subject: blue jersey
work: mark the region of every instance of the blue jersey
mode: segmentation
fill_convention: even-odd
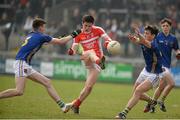
[[[178,42],[175,36],[171,34],[170,34],[167,36],[166,37],[162,31],[161,34],[160,32],[157,36],[157,39],[156,39],[160,50],[162,54],[162,62],[163,66],[168,67],[166,68],[170,68],[171,64],[171,61],[172,49],[176,50],[179,49]]]
[[[162,72],[163,72],[162,69],[162,57],[160,52],[158,48],[158,46],[155,40],[154,39],[151,43],[151,48],[145,47],[147,46],[141,45],[141,46],[143,53],[143,54],[145,61],[146,65],[145,68],[148,72],[158,74]]]
[[[30,63],[32,58],[35,53],[40,49],[43,44],[43,43],[48,42],[50,42],[52,39],[53,38],[49,36],[39,32],[32,32],[28,34],[24,42],[21,47],[16,56],[16,60],[25,60],[29,65]]]

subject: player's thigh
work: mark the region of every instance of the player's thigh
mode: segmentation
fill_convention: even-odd
[[[15,81],[16,87],[17,90],[23,92],[25,87],[26,81],[26,77],[15,77]]]
[[[86,82],[85,84],[88,86],[92,86],[91,87],[96,83],[98,76],[100,72],[94,68],[90,68],[89,70],[89,74],[88,72]]]
[[[147,79],[144,81],[139,85],[138,86],[136,89],[136,91],[138,91],[142,93],[146,92],[152,88],[153,87],[151,81]]]
[[[41,84],[45,86],[48,86],[50,83],[50,79],[49,79],[40,73],[38,72],[36,72],[27,77],[30,79]]]

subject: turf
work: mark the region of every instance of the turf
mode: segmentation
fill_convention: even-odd
[[[80,111],[80,115],[76,115],[71,112],[65,114],[61,112],[59,108],[56,104],[48,95],[44,87],[32,81],[28,80],[27,82],[25,91],[23,96],[5,99],[0,99],[0,118],[20,118],[43,119],[100,119],[113,119],[116,114],[123,109],[126,104],[132,93],[132,85],[105,83],[97,83],[94,88],[91,94],[82,105]],[[175,87],[167,99],[166,106],[167,104],[167,112],[165,113],[160,111],[158,106],[156,113],[152,114],[153,113],[143,113],[142,111],[145,103],[141,101],[134,108],[128,115],[128,119],[129,118],[141,119],[139,118],[148,119],[176,119],[180,118],[180,99],[177,97],[180,96],[180,89],[176,88]],[[65,102],[69,102],[77,97],[84,84],[84,81],[77,81],[69,80],[71,81],[59,80],[53,80],[53,84],[62,98]],[[0,91],[10,88],[14,87],[15,85],[13,76],[4,76],[0,75]],[[151,96],[152,91],[148,92]]]

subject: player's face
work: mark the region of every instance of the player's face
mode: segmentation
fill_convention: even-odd
[[[163,33],[168,34],[169,34],[171,26],[166,22],[162,24],[161,25],[161,26]]]
[[[93,23],[84,22],[82,25],[82,28],[84,32],[90,32],[93,25]]]
[[[149,32],[151,31],[145,30],[144,35],[145,39],[149,41],[152,41],[154,39],[154,35],[150,33],[152,32]]]
[[[43,23],[43,25],[39,27],[39,31],[43,33],[45,32],[45,25]]]

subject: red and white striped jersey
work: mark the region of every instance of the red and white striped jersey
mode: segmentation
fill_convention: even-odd
[[[100,27],[96,26],[92,26],[91,32],[87,33],[83,32],[81,33],[74,39],[74,43],[80,43],[82,46],[84,50],[85,51],[90,50],[94,50],[97,56],[100,58],[104,55],[103,54],[101,42],[99,38],[104,37],[102,36],[107,36],[107,35],[104,30]],[[106,39],[104,40],[108,40],[110,39]]]

